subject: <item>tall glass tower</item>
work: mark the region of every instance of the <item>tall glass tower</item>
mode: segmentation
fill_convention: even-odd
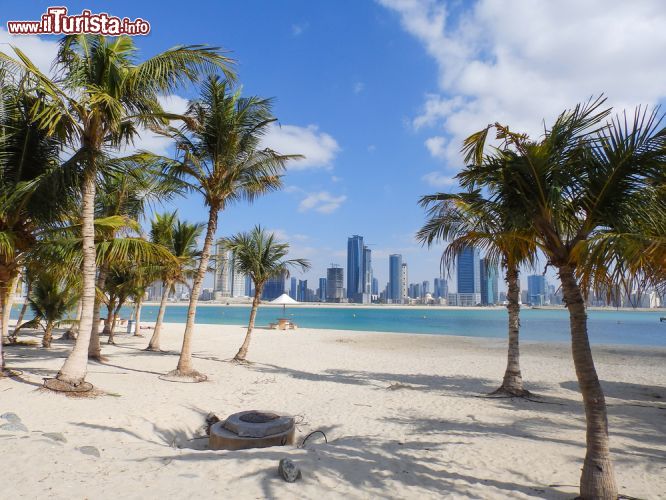
[[[348,238],[347,259],[347,298],[353,302],[360,302],[364,291],[364,251],[363,236],[355,235]]]
[[[387,299],[396,302],[401,300],[401,280],[402,260],[402,256],[399,254],[393,254],[389,256],[389,279]]]
[[[480,294],[481,283],[479,251],[470,245],[460,251],[457,256],[457,290],[459,294]]]
[[[489,259],[485,258],[480,260],[481,290],[481,305],[492,305],[499,302],[498,291],[498,272],[497,267],[492,265]]]

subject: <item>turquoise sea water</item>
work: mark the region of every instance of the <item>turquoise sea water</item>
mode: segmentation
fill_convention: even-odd
[[[306,307],[291,306],[286,308],[286,317],[290,318],[300,327],[330,329],[469,336],[482,337],[505,338],[507,333],[507,312],[502,310],[412,309],[389,309]],[[663,310],[659,312],[635,311],[589,311],[589,334],[593,344],[622,344],[666,346],[666,322],[660,323],[659,318],[666,315]],[[570,338],[568,312],[563,310],[523,309],[521,313],[521,339],[554,342],[568,342]],[[196,323],[247,325],[250,307],[207,306],[197,308]],[[259,307],[256,325],[266,325],[282,315],[282,308]],[[166,310],[165,322],[185,323],[187,305],[170,305]],[[158,306],[145,306],[142,311],[142,322],[155,321],[157,314]]]
[[[387,309],[312,307],[291,306],[286,308],[286,317],[290,318],[300,327],[329,329],[446,335],[459,335],[477,337],[505,338],[507,333],[507,313],[504,309],[474,310],[463,310],[442,308],[424,309]],[[657,311],[588,311],[588,325],[591,342],[595,344],[622,344],[666,347],[666,322],[660,323],[659,318],[666,315],[665,310]],[[521,339],[555,342],[568,342],[570,338],[568,314],[566,310],[521,309]],[[206,306],[197,309],[196,322],[202,324],[220,324],[247,325],[250,307]],[[284,315],[281,308],[264,306],[259,308],[256,325],[265,325]],[[187,305],[168,305],[164,321],[172,323],[185,323]],[[142,323],[155,322],[158,306],[147,305],[142,308]],[[124,310],[122,317],[129,317],[129,310]],[[11,314],[16,319],[16,308]]]

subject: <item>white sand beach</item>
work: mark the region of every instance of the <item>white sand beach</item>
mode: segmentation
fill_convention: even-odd
[[[505,343],[501,340],[443,336],[366,333],[301,329],[287,332],[256,330],[249,353],[249,366],[229,363],[245,333],[240,326],[197,325],[194,339],[195,367],[210,376],[209,382],[194,384],[164,382],[157,377],[175,367],[184,325],[169,324],[164,332],[163,347],[172,351],[162,354],[141,352],[149,339],[118,335],[117,346],[103,346],[107,364],[90,363],[88,380],[105,393],[92,399],[68,397],[40,390],[42,378],[55,375],[72,344],[57,340],[51,350],[27,346],[7,347],[7,365],[24,372],[20,379],[0,379],[0,413],[17,413],[28,432],[0,430],[0,467],[3,472],[2,498],[104,499],[117,498],[574,498],[584,454],[584,418],[568,345],[522,343],[523,374],[528,388],[542,396],[542,403],[520,400],[479,398],[498,386],[505,364]],[[595,347],[596,366],[608,397],[612,451],[621,494],[644,499],[666,498],[666,348]],[[310,431],[323,430],[328,444],[320,436],[311,438],[304,448],[282,447],[229,452],[208,450],[202,429],[208,411],[222,417],[245,409],[264,409],[297,416],[299,443]],[[279,459],[289,456],[304,472],[300,482],[285,484],[276,474]]]

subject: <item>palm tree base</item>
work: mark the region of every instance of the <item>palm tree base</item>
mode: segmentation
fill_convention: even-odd
[[[153,347],[149,345],[149,346],[144,349],[144,351],[149,352],[161,353],[165,353],[169,351],[162,350],[160,347]]]
[[[23,373],[19,370],[15,370],[10,368],[5,367],[5,368],[0,369],[0,379],[3,378],[11,378],[20,376]]]
[[[67,330],[60,338],[60,340],[76,340],[77,336],[77,335],[74,331],[70,330]]]
[[[245,356],[240,356],[236,355],[231,361],[238,364],[251,364],[250,362],[246,360]]]
[[[166,374],[159,377],[162,380],[173,382],[190,383],[197,383],[207,381],[208,379],[207,375],[201,373],[193,369],[185,371],[176,369]]]
[[[499,388],[492,392],[487,395],[490,397],[513,397],[529,399],[534,397],[534,394],[529,391],[525,389],[521,389],[501,386]]]
[[[45,388],[55,392],[74,393],[87,393],[93,390],[93,386],[90,382],[82,381],[76,384],[55,378],[44,379],[44,385]]]
[[[95,355],[93,356],[89,355],[88,357],[89,361],[92,361],[100,363],[104,363],[108,361],[108,359],[106,356],[100,355]]]

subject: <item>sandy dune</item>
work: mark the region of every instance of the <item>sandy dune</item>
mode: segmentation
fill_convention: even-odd
[[[541,395],[545,403],[476,397],[495,388],[504,369],[504,342],[460,337],[303,330],[287,332],[257,330],[250,349],[251,366],[229,364],[245,333],[239,326],[198,325],[195,338],[196,368],[210,375],[209,383],[183,384],[162,381],[157,376],[175,367],[183,325],[167,325],[163,346],[173,352],[158,354],[142,352],[148,340],[118,335],[118,346],[103,346],[109,363],[90,365],[88,380],[107,394],[93,399],[68,398],[39,390],[42,377],[54,376],[71,344],[57,340],[51,350],[18,345],[7,349],[8,366],[24,371],[22,379],[0,380],[0,413],[15,412],[29,432],[0,430],[0,468],[3,472],[3,498],[314,498],[572,498],[576,491],[584,450],[584,421],[568,346],[525,342],[523,346],[523,372],[530,389]],[[640,498],[666,498],[666,349],[607,347],[595,349],[598,370],[608,396],[613,451],[621,493]],[[299,441],[312,430],[323,429],[329,441],[312,437],[304,448],[274,448],[229,452],[207,451],[201,428],[208,411],[222,416],[246,409],[266,409],[297,416]],[[295,484],[284,483],[276,474],[278,459],[289,456],[303,469],[303,479]]]

